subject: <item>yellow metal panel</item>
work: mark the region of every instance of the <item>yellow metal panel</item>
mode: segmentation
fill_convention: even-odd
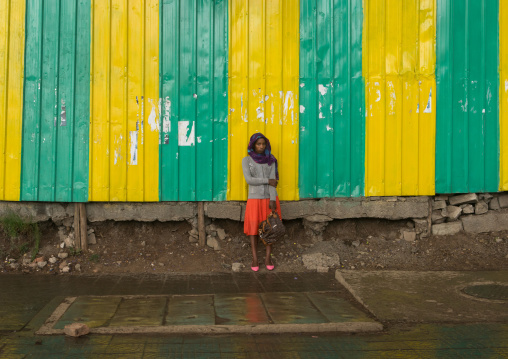
[[[406,1],[376,0],[364,0],[364,21],[363,72],[366,83],[366,188],[365,192],[367,196],[392,195],[429,195],[434,193],[435,127],[435,0],[410,0]]]
[[[23,82],[24,48],[25,0],[5,0],[0,3],[0,200],[20,201],[20,193],[21,151],[22,135]]]
[[[500,43],[500,110],[499,108],[500,116],[500,190],[508,191],[508,5],[505,1],[501,0],[499,4],[499,11],[500,17],[499,21]]]
[[[229,76],[229,99],[228,200],[247,200],[247,186],[243,177],[241,161],[247,154],[246,148],[251,135],[256,132],[262,132],[270,139],[273,153],[279,160],[280,181],[277,190],[281,200],[298,200],[298,121],[299,107],[298,103],[299,63],[299,2],[292,0],[229,0],[230,27]]]
[[[92,6],[92,61],[90,155],[90,201],[159,201],[159,39],[159,4],[157,0],[112,0],[104,1],[94,0]]]

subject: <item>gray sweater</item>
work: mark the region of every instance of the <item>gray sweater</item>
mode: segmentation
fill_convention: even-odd
[[[275,187],[268,185],[270,179],[275,179],[275,164],[270,165],[266,164],[258,164],[249,156],[242,159],[242,167],[244,176],[246,181],[249,186],[248,193],[248,199],[263,199],[270,198],[271,201],[275,201],[277,196],[277,192]]]

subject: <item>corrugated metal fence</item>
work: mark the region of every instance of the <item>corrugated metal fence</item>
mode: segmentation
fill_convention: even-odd
[[[497,191],[499,187],[499,160],[498,71],[499,67],[498,8],[498,0],[479,0],[473,1],[442,0],[438,2],[439,16],[437,50],[438,54],[437,63],[437,101],[436,168],[436,191],[443,193]]]
[[[503,0],[411,0],[65,0],[3,0],[0,5],[0,200],[69,201],[197,201],[246,200],[248,190],[240,167],[250,135],[259,131],[268,136],[280,165],[279,199],[283,200],[346,196],[403,195],[508,190],[508,8]]]

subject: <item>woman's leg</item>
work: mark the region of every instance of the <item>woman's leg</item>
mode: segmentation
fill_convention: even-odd
[[[266,248],[266,254],[265,261],[265,265],[273,265],[271,259],[271,257],[272,245],[267,245]]]
[[[253,258],[251,267],[256,267],[259,265],[257,255],[257,244],[258,240],[257,236],[253,235],[249,235],[248,237],[250,238],[252,253]]]

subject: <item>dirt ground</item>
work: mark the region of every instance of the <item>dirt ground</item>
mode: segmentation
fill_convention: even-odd
[[[243,263],[242,271],[250,271],[251,252],[249,243],[243,233],[243,223],[226,220],[217,220],[212,223],[226,232],[226,240],[219,240],[221,249],[217,251],[207,246],[203,247],[189,241],[189,231],[193,228],[186,222],[102,222],[89,224],[89,229],[93,229],[97,243],[90,245],[88,253],[77,253],[71,248],[61,248],[62,238],[56,225],[52,221],[39,224],[42,235],[38,259],[49,262],[42,268],[29,264],[30,253],[20,257],[19,252],[11,251],[11,255],[2,258],[0,272],[49,273],[60,273],[65,263],[72,273],[96,274],[115,273],[185,273],[230,272],[233,263]],[[342,268],[350,269],[437,270],[493,270],[508,269],[508,232],[504,232],[474,235],[462,233],[455,235],[423,238],[410,243],[400,238],[400,230],[414,225],[412,221],[365,220],[335,220],[328,225],[323,235],[324,241],[337,241]],[[296,272],[307,271],[301,260],[302,254],[313,245],[301,222],[296,220],[285,222],[288,234],[274,246],[272,259],[278,272]],[[9,237],[0,229],[0,251],[7,254],[11,244]],[[262,261],[264,246],[260,241],[258,248],[258,258]],[[59,258],[58,253],[67,252],[68,258]],[[55,264],[48,261],[51,256],[56,258]],[[73,229],[67,228],[67,233]]]

